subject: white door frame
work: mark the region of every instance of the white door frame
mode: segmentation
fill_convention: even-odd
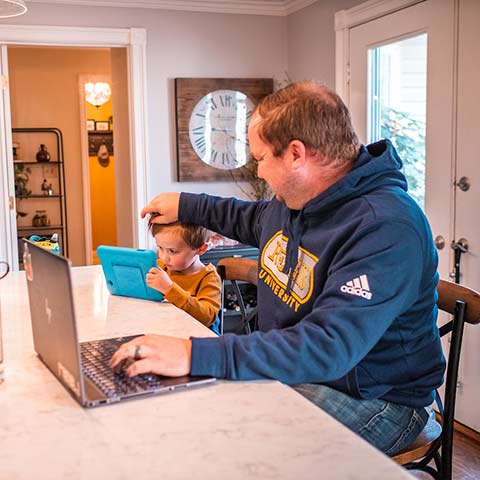
[[[349,75],[348,62],[350,54],[349,49],[349,32],[352,27],[356,26],[424,1],[426,0],[370,0],[347,10],[342,10],[335,13],[335,87],[336,91],[342,98],[348,107],[349,104]]]
[[[27,25],[0,25],[0,45],[78,46],[89,47],[127,47],[127,57],[128,75],[130,142],[130,154],[132,197],[133,246],[146,248],[148,244],[147,231],[139,221],[139,209],[149,201],[148,181],[148,161],[147,108],[146,81],[146,30],[141,28],[106,28]],[[13,232],[16,223],[12,219],[9,197],[14,197],[13,185],[10,181],[9,191],[3,191],[0,200],[0,224],[3,224],[6,232]],[[0,125],[5,133],[0,134],[0,152],[7,152],[6,157],[11,159],[11,130],[7,131],[6,125],[10,125],[10,109],[5,107],[2,102],[0,113]],[[17,244],[11,240],[13,235],[5,235],[6,243],[0,242],[0,258],[5,259],[12,265],[14,269],[18,269]],[[2,165],[2,178],[10,175],[8,168]]]

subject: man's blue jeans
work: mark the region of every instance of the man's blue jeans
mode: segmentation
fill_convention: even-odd
[[[429,414],[426,408],[415,409],[378,399],[370,400],[356,399],[326,386],[317,384],[300,384],[292,387],[298,392],[370,443],[388,455],[392,456],[410,444],[423,429],[428,420]]]

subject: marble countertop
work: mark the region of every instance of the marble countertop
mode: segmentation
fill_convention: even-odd
[[[109,479],[141,480],[146,479],[347,479],[390,480],[411,479],[410,474],[288,387],[273,381],[239,382],[218,381],[210,385],[89,409],[82,408],[39,360],[34,353],[24,272],[13,272],[0,282],[1,319],[3,324],[5,382],[0,385],[0,480]],[[73,269],[79,336],[81,340],[148,332],[182,336],[211,336],[212,332],[173,305],[109,296],[99,267],[78,267]]]

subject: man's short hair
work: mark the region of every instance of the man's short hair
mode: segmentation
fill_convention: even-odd
[[[154,215],[150,217],[148,226],[154,238],[159,233],[168,229],[171,230],[178,230],[179,235],[181,236],[187,245],[194,249],[199,248],[207,242],[210,236],[210,231],[204,227],[200,225],[188,223],[175,222],[167,224],[152,223],[152,219],[156,216]]]
[[[281,156],[292,140],[300,140],[309,149],[311,154],[325,157],[324,165],[339,167],[354,161],[358,155],[360,143],[352,125],[350,114],[346,106],[339,96],[327,87],[310,82],[295,82],[264,98],[258,105],[255,112],[261,117],[258,133],[261,139],[272,146],[274,155]]]

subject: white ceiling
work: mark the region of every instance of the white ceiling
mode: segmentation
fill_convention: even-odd
[[[65,4],[72,5],[99,6],[155,9],[177,10],[188,11],[243,14],[285,16],[314,3],[318,0],[142,0],[138,1],[132,0],[27,0],[27,3],[33,3]]]

